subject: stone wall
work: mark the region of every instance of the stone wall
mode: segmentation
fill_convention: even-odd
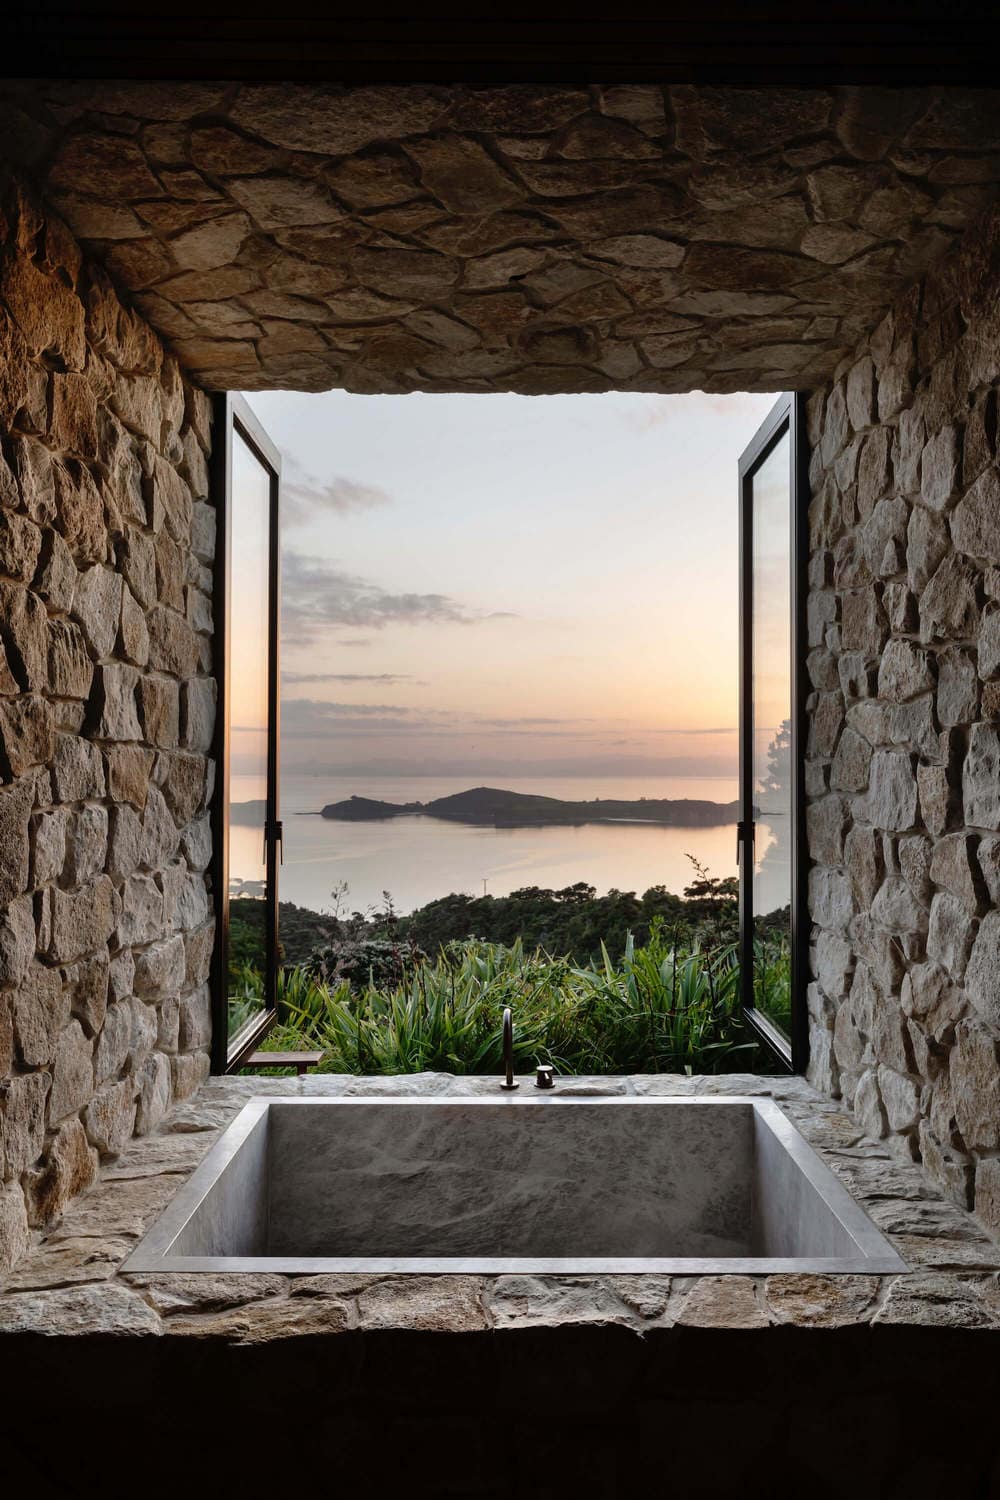
[[[811,1076],[826,1092],[844,1097],[868,1132],[905,1157],[919,1159],[934,1180],[1000,1232],[1000,569],[1000,473],[997,466],[997,398],[1000,381],[1000,217],[994,211],[956,254],[909,293],[840,371],[834,387],[810,400],[811,480],[808,631],[810,679],[807,785],[814,984],[810,987]]]
[[[487,392],[723,391],[819,388],[915,278],[957,244],[964,230],[1000,193],[1000,91],[946,87],[712,87],[380,84],[351,88],[335,83],[35,79],[0,81],[4,145],[187,366],[207,387]]]
[[[0,1270],[14,1263],[29,1242],[133,1135],[151,1130],[173,1099],[190,1093],[208,1073],[209,1003],[207,984],[213,929],[206,878],[211,849],[208,816],[215,692],[211,671],[213,513],[207,502],[210,401],[186,381],[149,327],[120,304],[103,275],[86,267],[64,224],[41,216],[16,185],[7,184],[0,209],[0,1058]]]

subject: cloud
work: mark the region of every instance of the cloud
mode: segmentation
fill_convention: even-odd
[[[282,683],[288,685],[329,682],[347,684],[361,683],[394,685],[399,683],[408,682],[423,686],[425,682],[408,674],[384,673],[374,674],[318,672],[282,672]],[[348,644],[341,642],[337,644]]]
[[[651,432],[676,418],[686,425],[701,414],[716,418],[737,417],[754,419],[754,403],[760,399],[756,395],[740,392],[726,394],[695,391],[679,396],[669,395],[625,405],[621,408],[621,420],[629,430],[639,433]]]
[[[392,504],[392,497],[381,487],[338,476],[324,482],[307,473],[295,460],[286,460],[286,476],[281,484],[282,527],[289,528],[305,525],[322,514],[344,515]]]
[[[287,642],[294,645],[311,644],[330,630],[342,627],[380,630],[392,624],[476,624],[489,619],[514,617],[507,612],[474,612],[444,593],[392,592],[378,584],[325,561],[313,559],[287,549],[283,554],[282,599],[282,630]]]

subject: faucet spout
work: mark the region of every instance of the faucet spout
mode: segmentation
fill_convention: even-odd
[[[513,1076],[513,1023],[511,1007],[507,1006],[503,1012],[503,1058],[505,1070],[505,1081],[500,1085],[501,1089],[508,1091],[515,1090],[520,1086]]]

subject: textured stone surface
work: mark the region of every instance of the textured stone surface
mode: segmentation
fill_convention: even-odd
[[[850,359],[849,381],[839,399],[845,435],[906,407],[907,357],[901,345],[876,361],[857,344],[916,273],[951,250],[965,225],[995,196],[998,174],[990,114],[958,91],[943,125],[935,90],[915,90],[889,129],[857,129],[880,90],[772,87],[765,98],[744,89],[645,88],[650,107],[634,119],[615,88],[500,89],[233,84],[212,93],[208,120],[184,112],[206,107],[206,97],[176,99],[176,84],[96,85],[67,112],[59,84],[7,84],[8,151],[41,172],[47,192],[71,225],[204,383],[238,388],[339,386],[364,392],[433,389],[547,391],[810,388],[827,382],[840,360]],[[82,322],[62,286],[48,289],[55,334],[30,311],[39,274],[28,260],[10,278],[8,296],[21,333],[35,353],[55,338],[81,368]],[[102,348],[140,379],[150,355],[149,339],[108,315],[100,293],[92,317]],[[950,504],[956,461],[954,428],[933,432],[924,449],[928,503]],[[80,432],[91,417],[78,385],[60,386],[60,425]],[[115,408],[132,429],[158,437],[126,387]],[[957,147],[969,181],[948,175]]]
[[[1000,1218],[991,1184],[1000,1104],[997,1050],[1000,1034],[1000,742],[1000,698],[989,695],[1000,657],[995,558],[1000,554],[1000,519],[996,411],[1000,366],[984,350],[997,344],[987,308],[1000,296],[996,218],[989,213],[946,266],[931,271],[839,369],[833,390],[810,398],[810,426],[818,445],[812,459],[813,619],[843,623],[840,635],[824,632],[824,647],[844,698],[847,724],[835,746],[824,732],[823,691],[811,706],[807,777],[812,891],[821,896],[849,883],[850,902],[812,901],[814,972],[810,1019],[813,1051],[839,1066],[823,1075],[828,1088],[849,1102],[868,1131],[904,1160],[921,1160],[931,1180],[963,1206],[978,1205],[984,1223],[996,1231]],[[845,796],[845,817],[830,836],[826,784]],[[911,1316],[916,1301],[894,1298],[884,1317]],[[860,435],[864,445],[855,481],[852,447]],[[814,560],[829,551],[837,561],[832,573]]]
[[[167,1114],[158,1132],[131,1143],[119,1161],[104,1166],[99,1183],[2,1283],[0,1330],[42,1329],[59,1334],[144,1332],[238,1347],[306,1337],[334,1338],[348,1331],[473,1334],[493,1328],[511,1334],[562,1328],[582,1331],[608,1325],[640,1335],[676,1326],[688,1338],[740,1330],[764,1337],[772,1326],[827,1330],[898,1324],[979,1329],[1000,1327],[995,1281],[1000,1253],[974,1221],[931,1187],[913,1162],[897,1162],[864,1135],[843,1109],[830,1105],[801,1079],[739,1075],[564,1079],[563,1086],[596,1097],[635,1093],[684,1096],[770,1094],[898,1247],[905,1245],[918,1274],[883,1276],[507,1276],[489,1277],[358,1275],[281,1276],[118,1274],[120,1263],[243,1104],[259,1094],[439,1095],[495,1092],[496,1079],[426,1074],[395,1078],[352,1078],[321,1074],[301,1079],[219,1078]]]
[[[123,1151],[134,1131],[153,1129],[173,1097],[174,1073],[157,1040],[174,1052],[190,1043],[195,1057],[175,1059],[184,1093],[205,1075],[204,959],[189,966],[183,932],[202,929],[208,914],[203,803],[215,688],[201,673],[208,658],[211,577],[195,555],[192,486],[199,496],[198,550],[211,556],[214,513],[206,498],[210,412],[141,319],[121,304],[102,273],[84,263],[63,223],[41,215],[18,189],[4,182],[0,218],[0,386],[22,393],[1,411],[4,457],[0,468],[0,835],[0,1261],[10,1261],[25,1248],[25,1227],[52,1226],[93,1181],[99,1160]],[[151,782],[156,753],[180,750],[183,702],[186,740],[181,764],[164,771],[168,798]],[[181,251],[191,271],[205,268],[209,237],[196,235]],[[162,648],[154,677],[148,675],[152,613]],[[185,591],[189,574],[202,602],[189,621]],[[80,1279],[90,1280],[96,1263],[82,1256]],[[193,822],[189,844],[190,867],[180,843]],[[172,881],[169,907],[157,879]],[[171,591],[169,600],[158,592],[161,574]]]

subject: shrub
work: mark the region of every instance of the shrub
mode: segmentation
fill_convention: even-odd
[[[637,947],[630,935],[620,961],[603,949],[601,964],[581,967],[568,958],[552,956],[540,948],[528,951],[519,939],[507,946],[473,940],[448,944],[434,961],[405,962],[399,982],[352,984],[343,976],[329,983],[302,969],[285,971],[282,982],[283,1037],[324,1051],[322,1071],[360,1073],[408,1073],[430,1069],[462,1074],[499,1071],[502,1064],[502,1015],[509,1004],[515,1016],[515,1059],[523,1071],[545,1061],[569,1073],[686,1071],[711,1073],[748,1065],[757,1048],[745,1034],[739,1008],[738,968],[733,944],[712,950],[681,946],[671,940],[655,918],[648,943]]]

